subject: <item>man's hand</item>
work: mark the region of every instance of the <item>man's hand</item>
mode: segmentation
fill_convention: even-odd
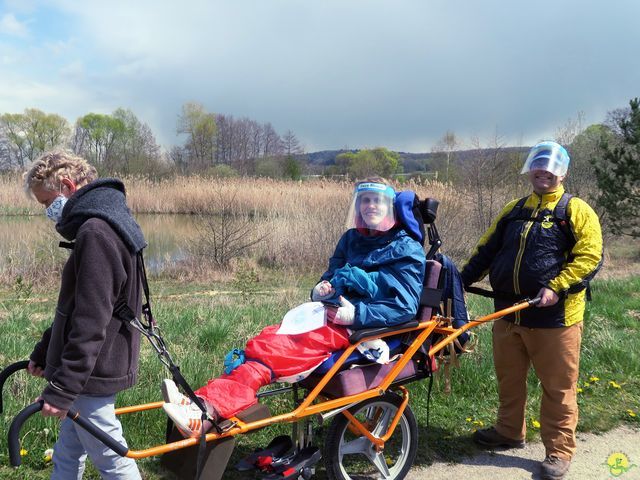
[[[38,377],[43,377],[44,375],[43,369],[34,362],[34,361],[30,360],[27,367],[27,371],[32,375]]]
[[[548,288],[542,287],[536,296],[541,298],[540,302],[535,306],[540,307],[549,307],[555,305],[559,300],[559,296],[552,290]]]
[[[353,324],[355,319],[355,306],[342,296],[340,296],[339,299],[342,306],[338,308],[334,318],[332,319],[333,323],[344,326],[348,326]]]
[[[62,410],[50,404],[45,401],[42,409],[41,413],[43,417],[57,417],[61,419],[65,418],[67,414],[67,410]],[[37,397],[36,401],[42,400],[42,397]]]
[[[329,281],[323,280],[316,285],[312,291],[311,299],[314,301],[320,301],[329,298],[335,294],[335,290]]]

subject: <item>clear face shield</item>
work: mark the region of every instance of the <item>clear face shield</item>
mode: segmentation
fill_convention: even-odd
[[[367,182],[356,185],[352,201],[348,212],[347,221],[347,228],[365,228],[381,232],[385,232],[391,229],[395,224],[395,219],[393,203],[395,196],[395,192],[393,188],[387,185],[379,183]]]
[[[567,172],[570,160],[568,153],[562,146],[554,142],[543,142],[534,146],[530,152],[521,171],[521,175],[534,170],[544,170],[558,177],[565,176]]]

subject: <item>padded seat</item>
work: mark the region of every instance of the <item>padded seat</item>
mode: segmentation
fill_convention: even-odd
[[[333,398],[337,398],[362,392],[379,386],[386,376],[396,364],[396,360],[385,365],[375,364],[360,367],[356,367],[338,372],[328,383],[323,390],[323,394]],[[410,360],[393,382],[396,385],[424,377],[428,375],[422,368],[420,364],[414,360]],[[312,389],[323,377],[322,375],[312,375],[302,381],[301,385],[308,389]]]

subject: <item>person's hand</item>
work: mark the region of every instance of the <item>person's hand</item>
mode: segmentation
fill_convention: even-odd
[[[42,408],[41,413],[43,417],[57,417],[61,419],[65,418],[68,410],[63,410],[56,407],[50,404],[45,401]],[[35,402],[42,400],[42,397],[38,397]]]
[[[38,377],[42,377],[44,376],[44,372],[42,368],[36,364],[33,360],[30,360],[27,367],[27,371],[32,375]]]
[[[337,325],[348,326],[353,324],[355,319],[355,306],[342,296],[339,297],[341,307],[337,308],[337,311],[332,321]]]
[[[335,290],[329,281],[324,280],[320,282],[313,288],[311,298],[314,301],[320,301],[329,298],[335,294]]]
[[[559,300],[559,296],[552,290],[543,286],[535,297],[540,297],[540,302],[535,306],[540,307],[549,307],[555,305]]]

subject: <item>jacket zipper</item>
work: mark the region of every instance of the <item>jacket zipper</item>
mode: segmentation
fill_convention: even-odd
[[[525,248],[527,236],[534,222],[532,221],[527,221],[524,225],[520,237],[519,250],[515,261],[513,281],[514,291],[517,295],[521,294],[519,283],[519,272]],[[537,207],[533,211],[530,218],[535,219],[541,207],[542,201],[542,195]],[[519,325],[521,320],[521,315],[519,311],[515,313],[515,324]]]

